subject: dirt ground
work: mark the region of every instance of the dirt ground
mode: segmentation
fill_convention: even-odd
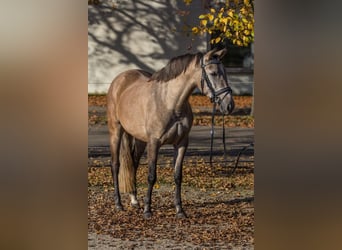
[[[207,159],[199,156],[190,156],[185,159],[183,170],[182,199],[184,209],[189,218],[184,219],[175,219],[175,211],[173,203],[174,189],[172,159],[166,157],[161,160],[165,163],[157,167],[157,180],[152,197],[152,207],[153,217],[149,220],[144,220],[142,211],[143,201],[147,188],[147,164],[141,164],[137,174],[139,209],[130,207],[128,194],[122,194],[122,200],[125,210],[119,212],[114,209],[113,184],[109,167],[88,167],[88,249],[224,249],[254,249],[254,156],[249,156],[239,164],[239,168],[234,174],[230,176],[230,168],[223,158],[218,160],[211,169]],[[238,109],[250,109],[252,97],[245,97],[238,100],[236,104]],[[89,106],[105,106],[105,98],[101,96],[94,96],[89,98]],[[210,102],[205,99],[195,97],[191,101],[193,106],[210,106]],[[94,124],[89,116],[89,127]]]

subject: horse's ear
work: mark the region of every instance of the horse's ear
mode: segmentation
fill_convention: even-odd
[[[207,60],[211,60],[215,52],[217,52],[217,47],[209,51],[205,54],[205,56]]]
[[[224,57],[227,51],[227,49],[225,48],[221,50],[218,50],[217,47],[213,49],[208,52],[207,52],[206,56],[207,60],[211,60],[213,57],[217,57],[221,59]]]
[[[217,51],[212,55],[214,55],[220,58],[221,59],[224,57],[227,52],[227,50],[225,47],[224,49]]]

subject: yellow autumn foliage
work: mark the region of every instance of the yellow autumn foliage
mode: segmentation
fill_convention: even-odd
[[[254,41],[254,0],[226,0],[224,7],[218,10],[211,8],[208,13],[201,14],[199,17],[199,24],[192,28],[192,33],[196,35],[206,33],[213,34],[211,33],[220,34],[216,37],[210,40],[211,43],[218,43],[222,42],[227,39],[231,40],[235,45],[242,46],[247,46]],[[185,3],[190,3],[193,1],[184,0]]]

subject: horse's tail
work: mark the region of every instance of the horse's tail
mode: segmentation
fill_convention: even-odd
[[[133,160],[132,156],[133,154],[133,140],[132,136],[131,136],[125,132],[122,135],[119,159],[120,160],[119,177],[118,175],[119,181],[119,187],[121,192],[125,192],[130,193],[134,192],[136,189],[136,171]]]

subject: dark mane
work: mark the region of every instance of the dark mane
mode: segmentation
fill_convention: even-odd
[[[160,70],[156,72],[151,76],[150,80],[154,80],[162,82],[166,82],[177,77],[178,76],[182,73],[185,72],[190,63],[195,59],[196,61],[196,65],[198,65],[203,55],[203,54],[199,52],[195,54],[187,54],[172,58],[165,67],[164,67]]]

